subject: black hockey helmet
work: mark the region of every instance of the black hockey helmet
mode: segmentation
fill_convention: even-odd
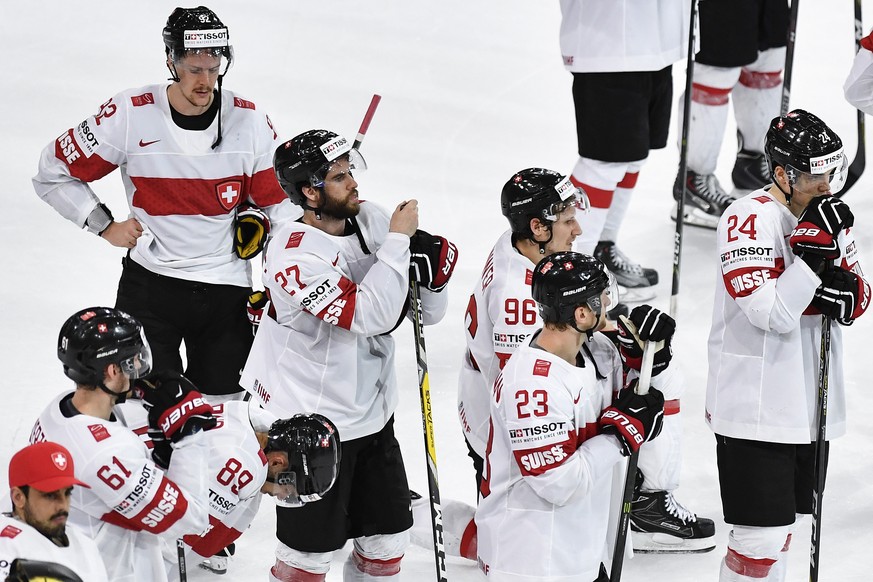
[[[298,414],[288,419],[281,419],[274,422],[269,429],[267,442],[264,449],[265,453],[275,451],[284,452],[288,458],[288,467],[272,480],[274,487],[273,494],[280,505],[295,506],[321,499],[332,487],[338,474],[341,453],[338,429],[329,419],[319,414]]]
[[[229,32],[227,28],[213,11],[203,5],[195,8],[185,8],[177,7],[169,17],[163,31],[163,38],[166,49],[166,54],[175,62],[190,51],[200,51],[219,57],[224,57],[228,60],[224,72],[229,68],[233,58],[233,50],[229,40]]]
[[[120,366],[125,375],[132,379],[143,377],[150,372],[152,360],[151,351],[145,337],[142,325],[128,314],[114,308],[92,307],[77,312],[64,323],[60,331],[57,350],[58,358],[62,362],[65,375],[78,384],[102,386],[105,367],[110,364],[116,364]]]
[[[795,185],[800,173],[815,176],[828,175],[832,193],[838,192],[845,182],[847,162],[840,137],[817,116],[801,109],[797,109],[773,119],[766,135],[764,152],[774,183],[776,166],[782,166],[786,172],[791,188]]]
[[[532,279],[532,297],[537,303],[543,323],[565,323],[575,328],[575,309],[586,304],[595,314],[604,315],[609,304],[617,304],[618,296],[614,279],[602,262],[591,256],[570,251],[552,254],[542,259],[534,269]],[[603,301],[605,293],[608,298],[608,302]]]
[[[306,184],[320,189],[333,162],[345,156],[349,158],[349,170],[362,171],[367,168],[365,161],[359,153],[346,138],[328,130],[317,129],[304,132],[278,146],[274,154],[273,163],[275,173],[280,185],[292,202],[297,205],[309,210],[318,210],[309,206],[301,189]]]
[[[501,212],[509,221],[512,232],[524,238],[531,238],[533,234],[530,228],[530,219],[537,218],[547,223],[554,222],[563,210],[570,204],[574,204],[581,209],[587,211],[589,205],[587,197],[583,190],[572,183],[569,178],[551,170],[540,168],[528,168],[515,173],[504,185],[501,195]]]

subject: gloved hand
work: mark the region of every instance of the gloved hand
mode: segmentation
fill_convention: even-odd
[[[853,272],[836,267],[825,271],[820,275],[822,282],[821,286],[816,289],[811,305],[827,316],[844,325],[849,325],[866,310],[870,301],[870,287],[864,280]]]
[[[621,390],[612,405],[604,410],[599,420],[599,424],[603,433],[617,435],[622,444],[624,454],[628,456],[637,451],[642,444],[655,438],[660,433],[663,423],[664,398],[662,392],[652,387],[646,395],[635,394],[636,379],[628,387]]]
[[[17,558],[13,560],[9,567],[9,573],[5,580],[7,582],[34,582],[38,581],[53,582],[83,582],[81,578],[72,570],[66,566],[55,562],[51,562],[32,559]]]
[[[249,260],[264,249],[270,229],[270,221],[266,214],[256,206],[248,204],[243,204],[238,208],[234,226],[234,250],[237,256],[244,260]]]
[[[269,313],[271,306],[271,302],[266,292],[260,291],[253,291],[249,296],[247,302],[247,315],[249,320],[253,327],[253,332],[256,332],[259,325],[264,315]]]
[[[145,391],[143,398],[143,405],[148,412],[149,433],[153,440],[160,439],[157,433],[161,433],[175,444],[188,435],[215,427],[216,421],[212,414],[212,408],[189,380],[180,374],[172,373],[156,374],[151,380],[154,389]]]
[[[619,352],[623,362],[627,367],[639,371],[641,367],[645,341],[662,342],[655,353],[652,371],[653,376],[660,373],[669,366],[672,356],[671,340],[675,331],[676,324],[673,318],[659,310],[647,305],[640,305],[632,310],[629,317],[621,315],[616,322],[618,329]]]
[[[438,292],[444,289],[452,275],[458,256],[458,252],[455,245],[443,237],[432,235],[422,230],[417,230],[410,238],[410,277],[431,291]]]
[[[836,238],[840,231],[846,228],[850,228],[854,223],[854,217],[848,206],[840,199],[833,196],[820,196],[813,198],[800,217],[798,224],[790,235],[789,243],[794,253],[807,263],[813,271],[819,272],[825,260],[839,257],[840,251]]]

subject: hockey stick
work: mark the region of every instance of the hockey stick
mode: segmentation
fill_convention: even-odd
[[[410,300],[413,313],[413,320],[418,371],[419,387],[427,468],[428,484],[430,498],[436,569],[436,577],[439,582],[447,582],[446,569],[446,559],[437,467],[433,421],[424,335],[424,330],[419,286],[417,282],[410,278]]]
[[[799,0],[792,0],[790,6],[787,39],[785,62],[783,72],[783,80],[782,97],[780,113],[783,116],[789,112],[789,106],[795,44],[799,4]]]
[[[370,123],[381,100],[381,96],[377,94],[374,94],[357,134],[356,138],[353,144],[353,149],[359,149],[369,127]]]
[[[841,197],[855,184],[863,173],[865,168],[865,115],[861,110],[856,110],[857,122],[857,147],[854,159],[849,166],[845,184],[836,196]],[[860,42],[863,36],[863,29],[861,0],[855,0],[854,5],[855,52],[858,52],[861,47]]]
[[[187,568],[185,554],[184,544],[183,540],[180,538],[176,540],[178,562],[178,566],[179,576],[180,582],[187,582]]]
[[[691,0],[689,32],[687,55],[685,91],[683,106],[683,122],[681,132],[679,174],[681,176],[682,194],[677,202],[676,225],[674,239],[672,285],[670,303],[670,314],[675,320],[677,317],[681,254],[682,247],[685,199],[685,190],[687,183],[687,146],[690,118],[690,110],[693,87],[695,24],[697,13],[697,0]]]
[[[822,320],[819,377],[819,386],[817,398],[817,431],[815,443],[815,454],[812,520],[810,566],[810,582],[818,582],[820,562],[821,521],[822,499],[826,473],[826,434],[829,358],[831,338],[831,319],[822,315]]]
[[[639,451],[634,451],[629,459],[622,497],[621,511],[617,528],[609,579],[612,582],[619,582],[621,578],[633,495],[638,463]],[[648,393],[652,375],[654,356],[661,342],[646,341],[643,353],[640,375],[636,390],[637,394],[643,395]]]

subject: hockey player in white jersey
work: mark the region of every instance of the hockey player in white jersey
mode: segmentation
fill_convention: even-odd
[[[153,351],[155,369],[183,371],[179,345],[185,341],[187,365],[184,372],[198,386],[216,396],[241,395],[238,379],[253,338],[244,308],[252,285],[250,268],[245,259],[256,253],[272,224],[299,217],[299,211],[287,201],[274,176],[270,162],[278,137],[268,116],[255,103],[220,86],[234,58],[227,26],[207,7],[174,9],[163,31],[166,65],[174,81],[122,91],[101,105],[98,112],[62,134],[43,150],[33,184],[37,194],[63,217],[126,250],[115,306],[136,317],[144,326]],[[120,172],[131,214],[126,220],[116,220],[89,185],[118,168]]]
[[[721,217],[717,232],[718,270],[709,347],[709,368],[706,401],[706,420],[716,435],[719,477],[725,521],[733,525],[719,577],[720,582],[783,582],[792,528],[797,515],[813,512],[814,467],[822,314],[833,319],[828,379],[826,440],[839,437],[845,432],[846,410],[841,326],[850,325],[870,306],[870,286],[864,277],[852,228],[854,217],[846,204],[831,194],[838,192],[846,175],[846,159],[840,138],[818,117],[800,109],[772,119],[765,146],[773,183],[732,203]]]
[[[614,282],[602,263],[592,257],[568,251],[545,256],[532,270],[532,293],[544,325],[516,349],[491,387],[491,417],[481,489],[482,499],[476,511],[479,566],[488,578],[499,582],[511,580],[585,582],[608,580],[603,564],[608,558],[608,528],[614,469],[622,458],[659,434],[662,423],[664,396],[657,388],[657,375],[647,395],[636,395],[633,384],[624,389],[624,373],[617,349],[607,337],[595,331],[605,322],[607,308],[616,295]],[[672,329],[662,326],[648,338],[669,339]],[[656,311],[653,321],[668,318]]]
[[[171,393],[156,390],[149,394],[152,422],[171,443],[175,463],[165,472],[153,462],[148,450],[139,437],[115,418],[112,406],[124,401],[131,387],[131,380],[150,372],[151,354],[140,324],[126,313],[111,308],[95,307],[77,312],[64,323],[59,334],[57,352],[66,375],[76,383],[76,390],[60,393],[39,416],[30,437],[32,444],[48,440],[62,444],[68,449],[75,464],[76,478],[90,486],[74,488],[70,512],[70,523],[96,541],[104,560],[109,578],[112,582],[159,581],[166,579],[161,557],[159,535],[172,540],[187,534],[202,532],[208,524],[207,449],[202,430],[215,424],[211,409],[199,392],[181,390]]]
[[[401,453],[393,432],[393,415],[399,398],[394,369],[394,341],[390,334],[407,313],[410,275],[420,282],[424,324],[438,323],[447,308],[446,286],[457,258],[457,248],[444,238],[418,230],[418,204],[415,199],[400,203],[391,215],[373,202],[359,201],[355,177],[366,165],[348,139],[326,130],[309,130],[278,147],[273,160],[278,180],[292,201],[304,209],[304,218],[277,229],[266,251],[263,281],[273,306],[262,319],[241,382],[267,410],[281,417],[304,411],[326,415],[337,425],[342,441],[342,462],[337,483],[321,502],[295,509],[277,508],[278,559],[272,570],[273,579],[285,582],[325,580],[333,552],[354,538],[354,548],[344,569],[345,580],[397,579],[412,520],[409,491]]]
[[[860,40],[860,48],[856,54],[849,74],[844,84],[844,94],[849,103],[869,115],[873,115],[873,30]]]
[[[514,350],[542,325],[530,288],[533,268],[541,257],[554,252],[570,250],[580,231],[576,218],[578,205],[585,211],[587,196],[557,172],[538,168],[517,171],[505,184],[501,196],[501,208],[511,227],[497,241],[469,300],[465,324],[466,352],[461,364],[458,409],[462,428],[477,475],[477,488],[482,469],[488,432],[490,387]],[[698,517],[677,502],[672,493],[679,485],[682,433],[680,399],[685,381],[677,370],[660,386],[666,398],[663,437],[642,447],[639,464],[643,479],[636,490],[631,521],[633,546],[638,551],[665,552],[709,551],[714,547],[714,525],[711,519]],[[466,542],[461,545],[461,555],[471,555],[472,531],[463,536],[466,529],[461,508],[446,503],[444,509],[447,530]],[[631,319],[641,322],[646,311],[636,307]]]
[[[40,560],[67,567],[84,582],[108,582],[102,558],[94,541],[74,527],[66,527],[73,487],[89,487],[75,478],[73,458],[65,447],[53,442],[42,442],[25,447],[14,454],[9,464],[9,481],[12,512],[0,515],[0,579],[6,580],[10,574],[13,561],[17,559]]]

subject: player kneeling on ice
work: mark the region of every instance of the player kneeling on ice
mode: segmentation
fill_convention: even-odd
[[[167,579],[161,560],[160,537],[173,540],[186,534],[201,532],[207,527],[208,488],[204,477],[209,456],[202,430],[215,425],[210,407],[197,391],[166,393],[155,399],[152,412],[159,420],[161,437],[169,440],[175,461],[167,472],[156,465],[140,438],[116,417],[113,407],[126,399],[131,389],[131,380],[147,375],[151,367],[151,351],[139,322],[119,309],[93,307],[77,312],[65,322],[59,334],[57,352],[66,375],[76,383],[76,390],[60,393],[39,416],[30,436],[30,442],[53,441],[67,448],[76,467],[76,478],[89,486],[73,488],[69,521],[97,542],[109,579],[114,582],[163,581]]]
[[[599,260],[570,251],[548,255],[533,270],[532,293],[544,325],[517,348],[494,383],[491,404],[491,423],[481,488],[482,499],[476,511],[479,567],[492,580],[563,580],[569,582],[587,582],[607,580],[603,563],[608,560],[609,542],[607,534],[613,490],[613,474],[624,457],[658,435],[662,425],[664,395],[654,386],[644,395],[635,393],[635,378],[625,388],[621,357],[610,339],[597,331],[617,293],[613,280]],[[649,336],[652,341],[669,340],[674,326],[660,326]],[[668,346],[655,358],[666,368],[670,359]],[[669,319],[665,314],[652,310],[652,317]],[[630,319],[624,325],[636,331]]]
[[[814,497],[822,494],[814,479],[820,358],[824,324],[831,328],[829,366],[823,379],[827,388],[826,440],[843,435],[846,417],[841,326],[849,325],[869,307],[870,287],[863,275],[853,232],[854,216],[846,204],[831,194],[838,192],[846,175],[846,161],[841,140],[820,118],[801,109],[772,119],[764,145],[773,183],[730,204],[720,219],[717,232],[717,257],[720,263],[709,343],[709,368],[705,417],[716,436],[720,489],[726,523],[733,524],[719,578],[721,582],[784,581],[787,553],[796,515],[813,513]]]

